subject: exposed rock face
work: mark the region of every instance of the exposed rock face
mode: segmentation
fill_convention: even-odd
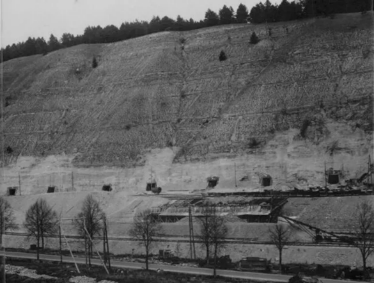
[[[7,105],[3,114],[5,122],[5,148],[10,147],[13,152],[4,154],[6,165],[14,164],[20,156],[44,157],[63,154],[74,157],[72,161],[75,167],[112,166],[129,168],[139,166],[154,170],[163,178],[162,185],[180,185],[180,179],[191,188],[205,184],[205,178],[211,174],[220,175],[220,185],[232,186],[234,161],[242,171],[261,171],[274,175],[275,181],[298,181],[306,179],[311,183],[323,181],[323,162],[339,170],[343,166],[349,176],[354,177],[366,169],[368,155],[372,152],[373,112],[373,49],[372,14],[338,15],[334,20],[324,19],[272,24],[272,38],[268,37],[265,25],[231,25],[186,32],[166,32],[112,44],[81,45],[47,54],[12,60],[3,64],[4,86]],[[173,154],[158,159],[163,166],[155,169],[149,162],[150,149],[173,147]],[[128,176],[137,171],[134,181],[125,180],[127,186],[141,186],[146,174],[140,168],[126,170]],[[257,45],[249,45],[249,38],[254,30],[261,40]],[[218,58],[221,49],[226,53],[227,60],[221,62]],[[92,68],[91,63],[94,55],[98,62],[98,68]],[[186,38],[182,49],[181,38]],[[119,169],[111,175],[117,176]]]

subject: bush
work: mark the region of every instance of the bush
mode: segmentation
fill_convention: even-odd
[[[252,44],[256,44],[260,41],[255,32],[253,32],[250,38],[250,43]]]
[[[6,97],[5,100],[5,107],[9,106],[10,104],[11,98],[10,97]]]
[[[180,38],[179,40],[180,44],[185,44],[186,40],[185,38]]]
[[[260,143],[256,138],[252,138],[249,140],[248,147],[251,148],[255,148],[259,146],[260,144]]]
[[[6,149],[6,153],[10,154],[13,153],[13,150],[9,145]]]
[[[304,119],[302,126],[300,130],[300,135],[304,138],[306,138],[306,134],[307,128],[311,125],[311,121],[308,119]]]
[[[96,57],[93,57],[92,64],[92,68],[96,68],[98,65],[98,61],[97,63]]]
[[[219,59],[220,61],[224,61],[228,58],[227,57],[224,51],[223,50],[220,52]]]
[[[297,275],[296,275],[292,277],[291,277],[288,282],[291,283],[302,283],[305,281],[303,281],[301,276]]]
[[[128,123],[125,127],[126,130],[130,130],[131,129],[131,125],[129,124]]]

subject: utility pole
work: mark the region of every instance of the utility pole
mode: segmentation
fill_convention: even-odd
[[[93,241],[86,227],[85,223],[85,219],[83,218],[84,229],[86,232],[89,239],[91,243],[90,248],[90,253],[93,245]],[[100,260],[103,265],[103,266],[106,271],[108,275],[109,273],[109,272],[107,268],[106,267],[106,266],[102,260],[102,259],[99,253],[96,249],[95,247],[94,247],[97,254]],[[91,260],[90,263],[91,265]],[[91,256],[91,253],[90,254]]]
[[[107,263],[106,250],[106,238],[105,231],[105,227],[103,227],[103,260],[105,265]]]
[[[71,256],[73,260],[78,273],[80,273],[80,271],[77,264],[72,251],[68,241],[66,237],[61,228],[61,226],[59,226],[63,235],[68,248],[70,252]],[[62,220],[60,217],[60,221]],[[67,219],[69,218],[64,218]],[[71,218],[70,220],[72,220]]]
[[[21,196],[21,182],[20,173],[18,177],[20,178],[18,178],[19,180],[19,193]]]
[[[326,180],[326,162],[324,162],[324,175],[325,185],[325,189],[327,187]]]
[[[190,253],[191,259],[196,259],[196,253],[194,240],[193,223],[191,210],[191,206],[189,206],[189,231],[190,249]]]
[[[236,163],[234,163],[234,167],[235,177],[235,187],[237,187],[236,173]]]
[[[60,258],[60,262],[62,265],[62,246],[61,231],[61,221],[60,219],[59,226],[59,244]]]
[[[109,268],[110,270],[111,268],[110,257],[109,244],[108,235],[108,231],[107,227],[106,218],[104,224],[105,232],[106,244],[107,260]]]
[[[71,180],[72,182],[72,191],[74,191],[74,175],[72,170]]]
[[[372,186],[373,182],[371,168],[371,157],[369,154],[368,163],[368,178],[369,186]]]

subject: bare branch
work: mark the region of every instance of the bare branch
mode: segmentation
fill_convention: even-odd
[[[145,210],[135,215],[133,223],[129,233],[130,236],[139,241],[137,245],[145,247],[146,257],[146,269],[148,269],[148,259],[150,250],[153,246],[155,242],[155,237],[161,234],[162,228],[158,220],[153,217],[151,210]]]

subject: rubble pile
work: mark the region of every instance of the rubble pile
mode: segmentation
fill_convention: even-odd
[[[36,274],[36,271],[20,266],[7,265],[9,264],[5,265],[5,270],[6,274],[17,274],[17,275],[31,278],[36,279],[40,278],[49,279],[56,279],[58,278],[46,275],[42,275]]]

